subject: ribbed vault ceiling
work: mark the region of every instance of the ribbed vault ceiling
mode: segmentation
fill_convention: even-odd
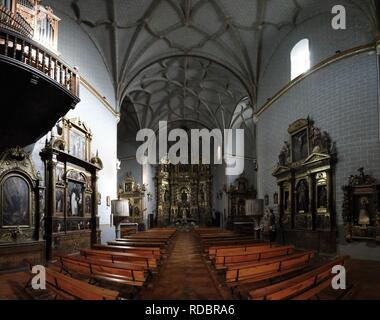
[[[62,0],[53,3],[70,16],[87,32],[99,51],[114,82],[116,97],[120,108],[126,98],[133,103],[141,126],[152,126],[158,119],[173,121],[188,119],[198,121],[204,121],[206,126],[228,127],[231,123],[238,102],[244,97],[249,97],[253,105],[256,100],[258,80],[267,59],[262,53],[269,54],[284,37],[300,23],[316,15],[331,12],[332,5],[337,4],[335,0]],[[343,0],[338,3],[354,7],[364,13],[376,25],[373,0]]]

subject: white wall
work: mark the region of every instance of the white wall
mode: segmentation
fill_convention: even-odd
[[[364,167],[367,173],[380,180],[380,145],[378,137],[379,129],[378,72],[376,62],[376,55],[373,50],[334,62],[308,76],[288,90],[265,111],[261,115],[257,124],[258,183],[259,198],[269,193],[272,206],[273,204],[271,195],[277,190],[277,183],[272,173],[278,161],[278,156],[285,141],[289,140],[287,129],[290,124],[300,118],[311,117],[322,131],[328,132],[337,145],[338,161],[335,174],[336,208],[338,231],[338,254],[348,254],[357,259],[380,259],[380,250],[367,242],[347,243],[344,238],[342,211],[343,195],[342,186],[347,184],[349,176],[356,174],[358,168]],[[369,33],[366,18],[361,12],[348,5],[348,30],[334,31],[331,27],[331,14],[326,11],[307,20],[284,38],[274,51],[268,48],[268,63],[259,85],[259,108],[273,95],[290,81],[290,52],[293,45],[303,38],[309,38],[313,66],[339,51],[374,42],[373,36]]]

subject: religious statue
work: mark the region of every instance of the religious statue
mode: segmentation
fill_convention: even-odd
[[[200,191],[200,198],[201,202],[204,202],[205,200],[205,195],[203,186],[202,184]]]
[[[322,186],[319,188],[318,201],[318,208],[326,208],[327,206],[327,193],[326,186]]]
[[[170,201],[170,197],[169,192],[167,188],[165,188],[164,193],[164,201],[166,202]]]
[[[311,142],[314,149],[313,148],[313,153],[316,152],[318,152],[317,153],[321,151],[320,149],[321,147],[321,132],[319,128],[313,127],[312,126],[311,133]]]
[[[283,142],[286,144],[283,147],[281,152],[279,156],[279,165],[285,166],[288,161],[289,163],[290,151],[290,146],[288,142]]]
[[[298,211],[302,211],[307,212],[308,210],[308,189],[307,182],[304,180],[302,180],[299,184],[298,188],[297,189],[298,195],[297,199],[297,203]]]
[[[368,209],[368,198],[364,197],[360,199],[360,203],[359,220],[359,225],[363,226],[367,226],[370,225],[370,217]]]
[[[181,195],[181,199],[182,203],[186,203],[187,201],[187,194],[184,189]]]

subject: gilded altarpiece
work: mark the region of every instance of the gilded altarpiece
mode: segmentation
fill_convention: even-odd
[[[300,247],[313,249],[323,252],[335,252],[336,248],[335,243],[336,236],[334,188],[334,166],[336,162],[336,147],[327,133],[314,126],[314,122],[310,118],[298,120],[288,127],[289,141],[286,142],[279,156],[279,161],[273,174],[277,179],[279,190],[279,216],[281,234],[285,242],[294,243]]]
[[[129,172],[124,180],[122,185],[119,186],[119,193],[118,195],[120,199],[127,199],[129,202],[129,217],[125,218],[124,222],[132,223],[136,223],[140,225],[143,225],[146,219],[145,213],[146,213],[144,201],[146,189],[144,185],[141,186],[140,184],[136,183],[135,178]]]
[[[248,215],[252,213],[247,212],[246,204],[246,200],[252,200],[256,199],[257,193],[253,186],[250,186],[247,177],[242,176],[235,180],[235,184],[231,184],[229,189],[227,193],[229,202],[228,207],[229,205],[228,229],[233,227],[233,223],[237,222],[252,221],[252,220]]]
[[[210,166],[201,164],[197,165],[173,165],[167,162],[163,162],[157,167],[156,184],[157,208],[157,226],[163,226],[172,225],[178,222],[192,222],[198,225],[204,226],[208,226],[212,224],[211,205],[211,187],[212,179]]]
[[[45,237],[47,244],[47,259],[53,259],[56,252],[65,254],[77,252],[80,248],[89,248],[92,244],[100,241],[98,209],[98,197],[97,186],[98,172],[103,166],[100,158],[91,154],[91,145],[92,135],[90,129],[78,119],[63,119],[57,127],[57,131],[46,144],[45,148],[41,152],[41,157],[45,164],[45,177],[47,188],[47,206],[45,222]]]

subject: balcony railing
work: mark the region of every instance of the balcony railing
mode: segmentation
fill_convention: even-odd
[[[32,3],[28,0],[17,0],[17,3],[32,10],[34,9],[34,4]]]
[[[80,79],[77,70],[69,67],[56,56],[44,49],[39,44],[32,40],[26,38],[11,31],[0,29],[0,54],[28,65],[38,70],[58,83],[62,87],[71,92],[75,97],[79,97],[79,89]]]
[[[33,36],[33,29],[30,25],[22,16],[17,13],[14,13],[10,11],[5,7],[1,5],[0,6],[0,27],[9,29],[22,34],[23,35],[32,38]]]

